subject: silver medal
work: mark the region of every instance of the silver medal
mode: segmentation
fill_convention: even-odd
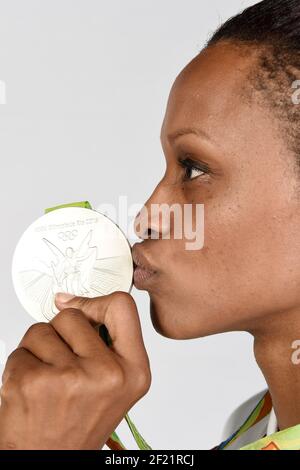
[[[120,228],[106,216],[93,210],[79,207],[69,207],[55,210],[47,213],[34,222],[24,233],[18,243],[14,253],[12,267],[12,277],[15,290],[18,297],[25,310],[37,321],[50,321],[58,312],[54,302],[55,292],[65,292],[80,296],[93,297],[110,294],[115,291],[121,291],[130,292],[132,287],[133,271],[133,264],[130,245]]]

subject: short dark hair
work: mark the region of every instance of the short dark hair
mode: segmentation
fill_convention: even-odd
[[[289,137],[287,141],[290,148],[296,155],[297,162],[300,169],[300,128],[298,129],[300,122],[300,104],[293,103],[292,97],[294,92],[293,83],[300,78],[300,0],[263,0],[238,14],[222,24],[207,42],[207,47],[213,46],[221,41],[233,42],[240,46],[247,45],[256,49],[258,53],[258,66],[248,74],[254,89],[260,92],[268,105],[272,107],[276,116],[280,118],[284,133]]]

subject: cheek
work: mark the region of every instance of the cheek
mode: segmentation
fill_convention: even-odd
[[[252,208],[242,212],[239,206],[232,206],[222,210],[206,210],[204,247],[197,251],[186,251],[183,240],[169,240],[169,267],[166,275],[168,290],[156,299],[160,319],[165,331],[169,330],[169,334],[175,335],[192,336],[196,331],[199,335],[245,327],[255,319],[276,311],[292,307],[299,300],[300,261],[299,238],[299,223],[291,222],[291,213],[279,210],[280,216],[267,205]]]
[[[201,250],[191,251],[185,249],[186,240],[167,240],[160,258],[165,261],[165,269],[159,291],[152,293],[153,309],[152,319],[158,331],[167,336],[181,338],[199,336],[238,329],[247,329],[251,323],[259,318],[280,310],[291,308],[300,301],[299,283],[300,279],[300,223],[298,206],[292,204],[288,189],[283,189],[278,193],[279,182],[266,185],[263,180],[258,182],[254,175],[246,180],[241,179],[237,188],[233,183],[212,192],[202,189],[198,191],[183,191],[177,194],[175,199],[181,203],[200,204],[204,201],[204,246]]]
[[[203,277],[205,289],[219,293],[217,298],[221,298],[225,306],[230,304],[241,309],[245,314],[260,315],[292,307],[299,301],[300,263],[300,240],[299,236],[300,224],[296,208],[291,205],[277,204],[275,199],[262,202],[264,203],[248,205],[248,210],[240,210],[241,206],[232,206],[216,213],[207,211],[205,230],[205,245],[202,251],[202,260],[198,264],[200,270]]]

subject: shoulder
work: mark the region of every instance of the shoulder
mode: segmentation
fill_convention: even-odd
[[[247,418],[251,412],[258,403],[263,397],[267,391],[265,388],[264,390],[254,395],[245,401],[234,410],[229,416],[225,423],[222,434],[222,440],[225,440],[231,436],[243,423]]]

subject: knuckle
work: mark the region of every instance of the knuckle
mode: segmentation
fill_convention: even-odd
[[[3,383],[0,389],[0,397],[1,403],[9,403],[16,395],[17,390],[18,392],[18,387],[17,387],[15,382],[10,379]]]
[[[141,397],[145,395],[149,390],[151,385],[152,379],[150,368],[146,367],[144,368],[139,368],[139,369],[135,371],[134,378],[135,390],[139,397]]]
[[[76,393],[83,388],[84,378],[81,369],[77,366],[73,365],[69,365],[61,370],[59,376],[59,384],[72,395]]]
[[[44,336],[48,335],[51,331],[52,327],[47,323],[43,322],[39,322],[30,326],[24,336],[24,340],[26,337],[26,341],[27,340],[35,336]]]
[[[136,305],[134,300],[132,296],[128,293],[121,291],[117,291],[111,294],[110,295],[112,304],[115,306],[116,305],[121,305],[122,307],[135,308]]]
[[[27,370],[26,372],[18,377],[17,384],[21,396],[22,396],[26,399],[31,400],[35,398],[41,398],[48,390],[49,381],[47,379],[47,375],[45,374],[37,373],[34,371]]]
[[[21,347],[11,353],[8,358],[5,369],[2,376],[3,383],[1,391],[1,398],[5,401],[12,401],[20,399],[27,399],[31,398],[44,390],[47,385],[42,369],[35,366],[28,367],[23,361],[25,349]]]
[[[23,371],[21,358],[20,355],[24,352],[23,348],[18,348],[9,354],[2,376],[2,382],[5,383],[9,380],[12,386],[18,378],[19,374]]]
[[[83,316],[80,310],[75,308],[65,308],[57,314],[51,322],[51,323],[55,324],[60,321],[64,320],[73,319],[71,320],[75,319],[75,320]]]
[[[115,363],[117,364],[102,367],[101,373],[102,381],[103,388],[108,390],[109,391],[117,391],[123,387],[125,383],[125,376],[124,372],[122,368],[119,364]]]
[[[87,297],[76,297],[76,305],[78,308],[82,308],[87,307],[90,305],[93,300],[93,298]]]
[[[58,316],[62,317],[67,316],[81,316],[81,312],[80,310],[76,308],[69,307],[62,310],[62,311],[58,313]]]
[[[4,369],[8,369],[10,366],[10,364],[14,358],[18,350],[16,349],[17,350],[13,350],[8,356],[6,362],[6,368]],[[22,349],[21,347],[20,349]]]
[[[0,401],[3,402],[7,402],[9,398],[8,390],[7,385],[3,384],[2,385],[0,389]]]

